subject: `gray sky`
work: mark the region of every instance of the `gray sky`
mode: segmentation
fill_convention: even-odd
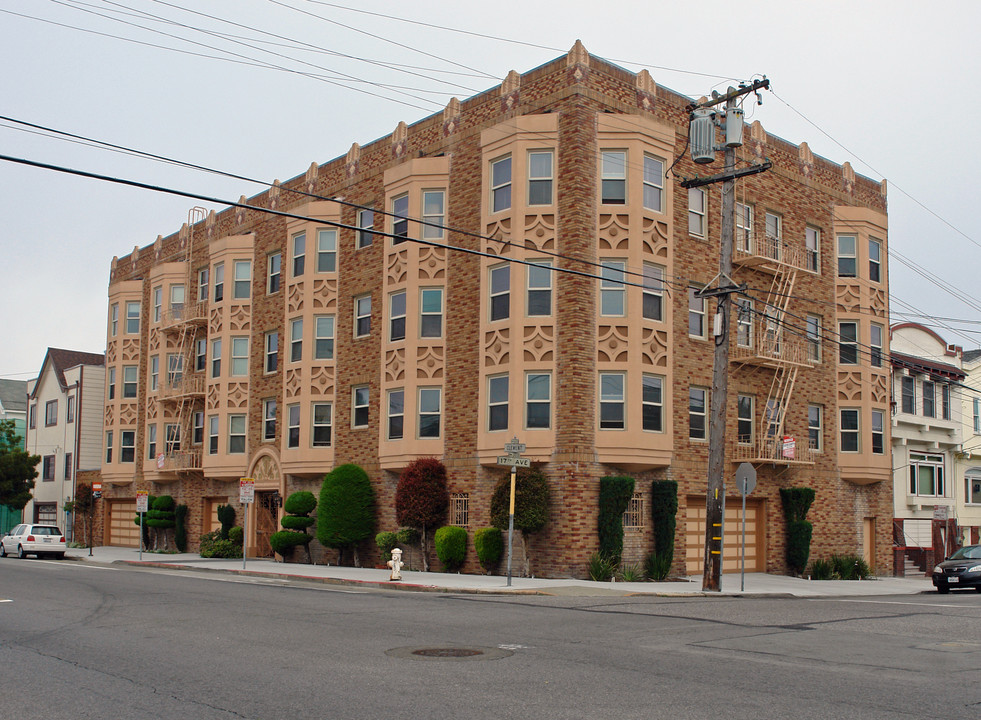
[[[518,2],[468,3],[426,0],[403,4],[371,0],[231,0],[5,0],[0,6],[1,115],[258,179],[285,180],[346,152],[354,140],[363,145],[441,109],[452,95],[463,99],[499,83],[509,70],[526,71],[567,52],[578,37],[589,51],[636,72],[646,67],[659,84],[694,97],[764,73],[774,89],[747,116],[771,132],[839,163],[848,160],[861,175],[888,179],[893,322],[912,312],[970,322],[929,321],[948,342],[977,348],[981,337],[981,292],[974,290],[981,260],[972,148],[981,106],[976,84],[981,66],[975,31],[981,24],[981,3],[884,1],[756,2]],[[0,161],[0,318],[0,377],[27,379],[38,371],[46,346],[103,352],[110,259],[179,229],[194,201]],[[234,200],[260,192],[264,187],[28,133],[0,120],[0,153]]]

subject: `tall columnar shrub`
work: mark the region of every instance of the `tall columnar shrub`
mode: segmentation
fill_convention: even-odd
[[[220,539],[228,540],[228,533],[231,527],[235,526],[236,513],[235,508],[230,505],[219,505],[216,509],[217,518],[221,524],[220,533]]]
[[[467,533],[464,528],[457,526],[445,526],[436,530],[434,537],[435,550],[438,558],[446,571],[455,571],[464,563],[467,545]]]
[[[780,494],[787,522],[787,562],[792,573],[799,575],[803,572],[807,565],[813,528],[811,523],[806,520],[806,516],[815,498],[815,489],[804,487],[780,488]]]
[[[169,531],[175,527],[175,503],[173,497],[168,494],[157,498],[153,501],[147,514],[146,523],[152,530],[154,550],[170,550],[170,535]]]
[[[445,522],[449,503],[446,468],[442,462],[435,458],[419,458],[409,464],[401,473],[397,486],[395,500],[397,522],[402,525],[416,528],[420,531],[424,571],[429,571],[429,536],[431,530],[440,526]]]
[[[627,509],[634,490],[635,482],[633,478],[626,476],[607,476],[600,479],[598,523],[599,553],[605,557],[615,566],[619,566],[623,550],[623,514]]]
[[[184,504],[180,504],[175,507],[175,523],[174,534],[175,546],[179,552],[186,552],[187,546],[186,517],[188,513],[188,506]]]
[[[281,524],[284,529],[270,535],[270,545],[272,549],[286,560],[291,556],[294,548],[303,545],[306,549],[308,562],[312,562],[312,556],[309,549],[309,544],[314,537],[305,531],[314,524],[315,520],[309,515],[318,505],[313,493],[306,491],[297,491],[288,496],[284,504],[284,510],[287,514],[281,519]]]
[[[538,468],[519,469],[515,479],[515,495],[514,528],[520,531],[524,576],[530,576],[530,563],[527,552],[527,536],[541,529],[547,521],[549,505],[549,489],[546,477]],[[510,473],[503,475],[495,488],[491,501],[491,524],[506,533],[509,522]]]
[[[325,476],[320,493],[320,501],[317,507],[317,539],[326,547],[338,549],[342,557],[345,552],[353,550],[353,562],[355,566],[361,566],[357,550],[359,543],[371,536],[375,522],[375,498],[369,477],[362,467],[349,463],[337,467]]]
[[[474,545],[478,560],[485,571],[491,573],[498,564],[503,553],[503,540],[501,530],[495,527],[478,528],[474,534]]]
[[[677,491],[677,482],[672,480],[656,480],[652,482],[651,495],[651,515],[653,523],[654,547],[653,557],[648,560],[647,573],[650,579],[658,581],[664,579],[670,571],[673,559],[678,504]]]

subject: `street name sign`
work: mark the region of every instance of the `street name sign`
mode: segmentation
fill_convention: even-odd
[[[497,464],[516,467],[530,467],[530,458],[523,458],[511,455],[507,455],[505,456],[497,456]]]

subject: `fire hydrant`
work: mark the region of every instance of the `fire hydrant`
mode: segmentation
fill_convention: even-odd
[[[401,580],[401,568],[403,564],[401,557],[403,551],[399,548],[393,548],[391,552],[392,559],[387,562],[387,564],[391,569],[390,580]]]

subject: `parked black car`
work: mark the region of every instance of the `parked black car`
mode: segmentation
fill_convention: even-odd
[[[948,593],[951,588],[967,588],[972,587],[981,594],[981,545],[969,545],[961,548],[956,551],[947,559],[936,566],[933,571],[932,580],[939,593]]]

